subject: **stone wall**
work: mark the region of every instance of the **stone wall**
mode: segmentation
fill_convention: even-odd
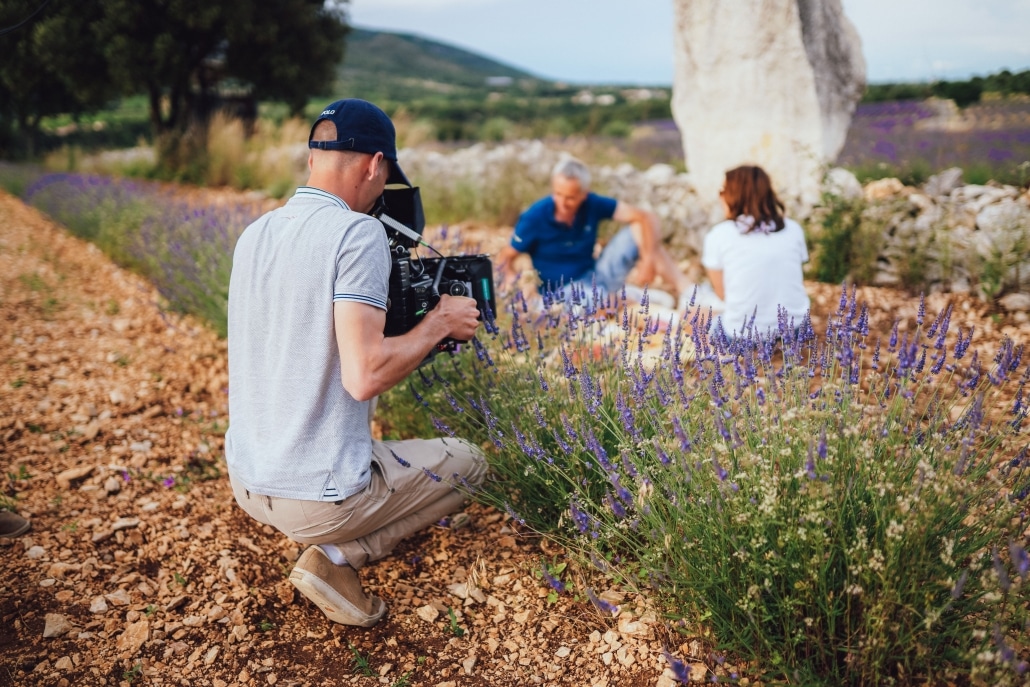
[[[1030,311],[1030,191],[1003,185],[963,185],[961,169],[951,169],[933,177],[920,188],[907,187],[896,179],[882,179],[862,186],[850,172],[836,167],[824,176],[821,191],[847,201],[861,201],[863,228],[874,233],[876,247],[874,284],[899,287],[907,262],[915,256],[923,260],[925,285],[932,291],[971,292],[987,297],[997,297],[1004,308]],[[512,184],[511,176],[545,196],[551,168],[564,153],[536,141],[519,141],[496,146],[478,144],[449,153],[416,149],[401,149],[400,162],[416,185],[477,184],[480,193],[492,193],[502,184]],[[643,171],[626,164],[594,167],[594,189],[655,212],[660,219],[664,240],[675,257],[696,262],[711,222],[689,173],[678,173],[669,165],[655,165]],[[812,237],[817,229],[818,209],[811,214],[795,215]]]

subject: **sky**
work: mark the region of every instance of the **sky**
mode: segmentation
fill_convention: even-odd
[[[671,85],[673,76],[672,0],[349,0],[350,22],[359,27],[420,35],[478,53],[543,78],[581,84],[606,83],[649,85]],[[862,40],[869,82],[953,80],[994,73],[1005,68],[1015,71],[1030,69],[1030,0],[842,0],[846,14],[855,25]]]

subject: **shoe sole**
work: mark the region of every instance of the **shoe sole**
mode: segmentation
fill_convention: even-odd
[[[12,538],[17,537],[23,534],[29,530],[31,526],[31,522],[26,521],[20,528],[14,531],[4,533],[0,533],[0,538]]]
[[[294,568],[289,577],[290,581],[305,597],[311,601],[332,621],[341,624],[362,627],[370,627],[376,624],[382,618],[386,611],[386,604],[377,597],[372,597],[379,608],[374,614],[370,615],[365,614],[343,597],[322,579],[306,571]],[[335,603],[329,600],[335,597],[339,600]]]

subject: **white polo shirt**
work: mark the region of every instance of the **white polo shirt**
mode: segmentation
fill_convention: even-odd
[[[702,264],[705,268],[723,271],[725,309],[721,315],[724,330],[730,335],[739,334],[756,309],[755,331],[764,334],[777,329],[777,306],[783,306],[798,325],[809,309],[810,302],[803,283],[802,265],[809,259],[803,230],[798,223],[786,218],[784,228],[777,232],[766,233],[756,230],[746,234],[741,230],[742,224],[732,220],[719,223],[706,234],[703,245]]]
[[[319,189],[302,186],[284,206],[262,216],[242,233],[235,248],[229,290],[228,331],[229,369],[229,426],[225,441],[227,465],[235,478],[252,493],[302,500],[336,501],[364,489],[370,478],[371,437],[368,419],[369,402],[358,402],[342,387],[340,357],[335,334],[333,307],[335,301],[355,301],[386,310],[391,262],[385,229],[377,219],[351,210],[342,199]]]

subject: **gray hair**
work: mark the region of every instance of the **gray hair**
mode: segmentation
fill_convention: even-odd
[[[577,180],[582,190],[589,189],[591,181],[591,175],[587,166],[579,160],[573,157],[563,157],[553,168],[551,176],[552,179],[559,176]]]

